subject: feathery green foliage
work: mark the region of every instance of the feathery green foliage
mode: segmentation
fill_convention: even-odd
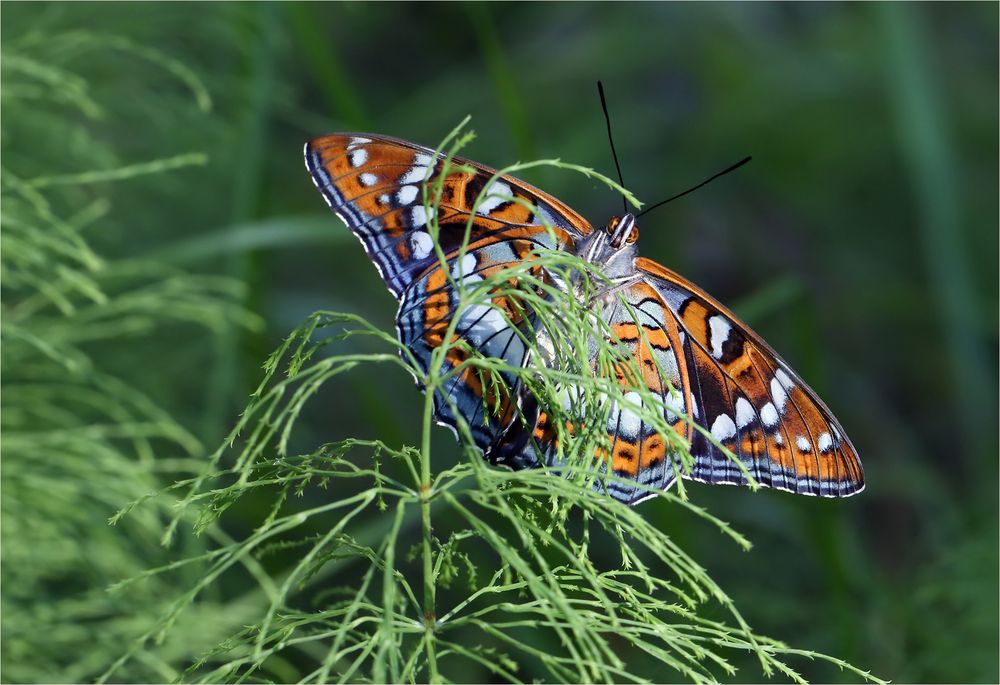
[[[224,322],[252,326],[256,320],[234,305],[242,284],[215,276],[196,276],[140,258],[105,258],[92,246],[90,238],[105,228],[114,212],[111,184],[166,174],[206,162],[203,154],[193,153],[115,165],[118,152],[78,123],[103,119],[105,110],[87,80],[67,67],[80,50],[114,48],[148,60],[192,89],[199,106],[209,106],[204,88],[181,63],[123,40],[96,41],[91,33],[77,32],[48,38],[49,61],[37,53],[38,42],[29,35],[3,52],[4,165],[0,179],[2,306],[2,409],[0,421],[3,436],[2,507],[3,560],[2,679],[6,682],[81,682],[94,678],[161,608],[170,586],[157,579],[111,600],[107,586],[181,553],[194,554],[210,542],[187,535],[176,550],[163,550],[156,543],[171,503],[156,496],[149,507],[115,528],[107,520],[126,501],[156,490],[180,475],[202,470],[200,441],[147,394],[119,376],[103,352],[112,345],[148,346],[153,337],[165,332],[216,330]],[[173,667],[198,639],[193,631],[156,658],[150,656],[120,674],[124,678],[165,680],[176,676]],[[59,149],[59,173],[44,173],[38,166],[49,159],[44,144],[32,148],[39,119],[71,135]],[[221,617],[202,624],[201,636],[231,630],[234,624]],[[20,101],[35,103],[33,108],[9,106]],[[13,139],[26,147],[8,147]]]
[[[273,504],[247,536],[183,561],[199,569],[198,578],[100,679],[118,680],[118,669],[139,658],[155,639],[175,632],[174,624],[220,582],[250,584],[246,596],[266,600],[248,625],[202,654],[181,679],[201,682],[256,680],[378,682],[449,681],[464,660],[486,667],[500,680],[520,682],[525,662],[560,682],[644,681],[668,668],[685,681],[710,682],[735,671],[727,658],[733,651],[755,653],[762,672],[802,680],[785,659],[793,654],[828,660],[869,680],[878,680],[835,658],[794,649],[752,632],[728,596],[692,558],[641,514],[600,492],[599,481],[610,478],[592,456],[609,445],[605,425],[611,406],[630,403],[613,374],[593,372],[587,350],[597,345],[598,370],[633,362],[614,345],[606,323],[590,315],[590,292],[572,296],[553,285],[555,281],[602,285],[602,274],[573,255],[549,250],[472,283],[453,276],[437,241],[438,227],[433,219],[429,227],[439,258],[459,296],[459,305],[427,369],[394,337],[355,315],[320,311],[292,333],[266,361],[264,377],[229,438],[212,457],[213,474],[172,485],[183,501],[166,535],[175,536],[186,518],[195,517],[195,532],[211,531],[249,492],[269,492]],[[515,471],[487,466],[474,444],[467,424],[458,424],[463,460],[443,469],[431,448],[434,394],[453,374],[478,374],[486,397],[507,392],[501,372],[516,374],[541,399],[557,429],[562,467]],[[290,449],[298,416],[324,385],[349,372],[359,373],[383,363],[410,374],[425,393],[420,447],[389,445],[377,440],[341,439],[300,454]],[[454,335],[462,312],[499,296],[516,303],[539,322],[535,336],[519,331],[534,363],[522,368],[479,355]],[[674,443],[678,469],[690,468],[691,455],[663,419],[662,403],[647,390],[635,412]],[[704,518],[745,548],[750,544],[726,524],[688,502],[682,490],[657,493],[686,514]],[[617,547],[621,563],[606,568],[593,563],[588,551],[597,544]],[[297,549],[294,565],[266,570],[272,554]],[[456,585],[466,587],[460,602],[441,604],[436,591]],[[118,589],[177,570],[175,562],[138,575]],[[650,657],[661,670],[644,674],[636,665],[638,655]],[[450,154],[470,139],[456,132],[446,140]],[[552,160],[543,164],[582,171],[615,188],[608,178]],[[125,520],[144,508],[137,501],[116,517]],[[432,186],[424,203],[435,209],[440,187]],[[365,341],[357,351],[338,349],[359,337]],[[233,574],[241,565],[247,578],[235,582]],[[457,347],[461,362],[448,362]],[[719,607],[729,619],[711,616]]]

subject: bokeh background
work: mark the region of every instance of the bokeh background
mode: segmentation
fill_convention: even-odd
[[[731,488],[690,487],[693,498],[755,542],[749,553],[664,505],[650,504],[645,513],[678,540],[732,596],[753,628],[798,647],[830,653],[896,682],[998,682],[998,7],[996,3],[428,4],[4,3],[2,10],[2,166],[6,209],[31,205],[13,194],[19,180],[87,172],[194,154],[163,173],[42,185],[54,213],[74,222],[88,212],[83,235],[105,264],[157,264],[169,278],[219,278],[219,308],[158,319],[155,299],[131,312],[150,321],[115,328],[91,308],[37,305],[42,282],[11,278],[26,265],[4,254],[3,681],[87,681],[100,673],[184,586],[183,577],[150,580],[137,604],[105,592],[117,580],[209,544],[188,539],[164,550],[156,515],[109,528],[107,520],[124,503],[192,472],[228,431],[259,378],[263,357],[313,310],[356,312],[391,330],[395,305],[355,239],[324,205],[302,166],[303,141],[333,131],[376,131],[433,146],[468,113],[478,137],[464,154],[492,166],[553,157],[614,172],[594,81],[605,81],[625,182],[646,203],[668,197],[749,154],[753,163],[643,219],[640,249],[728,303],[798,370],[834,410],[862,455],[869,487],[850,501],[827,501]],[[36,346],[19,357],[25,331],[85,353],[89,367],[140,392],[187,432],[180,442],[159,435],[123,440],[85,402],[25,411],[33,387],[20,376],[46,356]],[[418,438],[420,397],[401,373],[367,371],[339,378],[305,413],[297,436],[306,446],[353,435],[411,444]],[[546,170],[528,178],[599,224],[620,208],[620,197],[574,173]],[[151,680],[177,674],[196,654],[169,644],[138,659]],[[250,501],[228,513],[227,534],[239,537],[268,503]],[[240,616],[240,605],[221,586],[204,603],[206,613]],[[107,288],[126,299],[150,286],[112,269]],[[811,679],[850,679],[833,668],[797,663]],[[93,452],[58,442],[66,433],[108,443]],[[19,225],[4,211],[5,232],[12,241]],[[203,623],[205,647],[222,638]],[[446,432],[437,452],[450,450]]]

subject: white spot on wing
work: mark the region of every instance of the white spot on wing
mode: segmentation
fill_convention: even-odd
[[[776,444],[780,446],[784,444],[784,440],[782,435],[780,434],[782,433],[776,433],[774,434],[774,438],[775,444]]]
[[[611,433],[616,433],[632,441],[638,440],[642,423],[637,413],[628,407],[622,407],[617,401],[610,411],[607,422],[607,430]],[[643,406],[642,399],[638,392],[632,391],[624,395],[624,400],[635,406]]]
[[[544,328],[540,328],[536,333],[536,342],[539,355],[539,361],[544,364],[548,365],[552,364],[556,357],[555,347],[552,336],[547,333]]]
[[[736,424],[738,428],[742,429],[756,420],[756,416],[752,406],[745,398],[741,397],[737,399],[735,406],[736,412]]]
[[[778,425],[779,421],[778,413],[774,405],[770,401],[763,406],[760,414],[763,425],[767,428],[772,428]]]
[[[476,270],[477,262],[475,255],[471,254],[466,254],[460,261],[456,260],[453,265],[452,270],[452,276],[458,281],[464,281],[469,282],[481,280],[483,278],[473,273]]]
[[[665,417],[669,424],[676,421],[679,417],[685,413],[684,403],[680,392],[667,392],[663,399],[664,404],[667,411]]]
[[[349,150],[359,145],[367,144],[372,142],[372,140],[367,138],[361,137],[352,137],[349,142],[347,147]]]
[[[378,177],[374,174],[366,172],[360,175],[360,180],[363,186],[369,187],[375,185],[378,181]]]
[[[422,183],[427,177],[432,161],[432,157],[424,153],[418,153],[415,157],[414,162],[414,166],[410,168],[404,176],[400,178],[400,184]]]
[[[427,224],[428,218],[428,213],[426,208],[422,205],[415,205],[411,210],[411,223],[414,228],[419,228]],[[433,216],[434,209],[432,209],[430,216]]]
[[[418,188],[414,185],[407,185],[400,188],[397,192],[397,202],[402,205],[410,204],[415,200],[418,193]]]
[[[804,453],[811,451],[811,445],[809,441],[805,436],[799,435],[796,439],[796,445],[799,450]]]
[[[795,385],[791,378],[781,369],[777,369],[775,373],[775,377],[781,384],[786,390],[790,391],[794,389]]]
[[[362,148],[359,148],[352,151],[350,157],[350,162],[353,167],[358,167],[364,164],[368,158],[368,151]]]
[[[485,189],[482,196],[484,198],[477,209],[477,214],[486,215],[513,198],[513,192],[509,185],[499,180],[495,180]]]
[[[433,243],[429,234],[424,231],[416,231],[410,235],[410,244],[412,251],[413,257],[417,259],[422,259],[428,256],[431,252],[433,248]]]
[[[820,452],[823,453],[827,452],[831,449],[833,445],[833,441],[829,433],[824,432],[819,436],[817,445]]]
[[[779,414],[784,413],[784,410],[788,397],[784,387],[779,381],[777,377],[772,379],[770,384],[771,394]]]
[[[725,414],[721,414],[715,420],[711,428],[711,432],[714,438],[721,442],[733,438],[736,434],[736,426],[731,417]]]
[[[378,197],[380,203],[384,205],[389,204],[391,199],[389,195],[384,193]]]
[[[717,315],[710,318],[708,322],[710,327],[712,347],[712,356],[717,359],[722,359],[723,355],[723,345],[729,337],[732,328],[729,322],[721,315]]]
[[[633,440],[638,440],[640,433],[642,423],[638,414],[629,407],[626,407],[621,411],[620,420],[618,424],[619,433]],[[641,396],[636,391],[632,391],[624,395],[624,399],[632,405],[641,407],[643,404]]]

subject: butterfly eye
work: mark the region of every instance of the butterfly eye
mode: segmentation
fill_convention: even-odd
[[[638,229],[634,226],[626,237],[624,242],[628,245],[634,244],[638,238]]]
[[[620,221],[619,217],[613,217],[606,226],[605,230],[609,235],[613,235]]]

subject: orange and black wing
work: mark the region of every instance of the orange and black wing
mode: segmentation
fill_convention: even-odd
[[[830,411],[817,396],[765,342],[712,297],[676,273],[646,258],[637,258],[636,267],[643,280],[658,291],[678,329],[684,348],[683,362],[693,405],[692,418],[718,441],[736,455],[756,481],[762,485],[801,494],[834,497],[850,496],[864,489],[863,471],[857,452]],[[707,483],[746,484],[744,473],[700,431],[691,435],[691,448],[696,460],[690,478]]]
[[[619,386],[613,398],[603,395],[591,399],[590,407],[576,387],[561,388],[561,415],[572,433],[588,432],[598,439],[593,457],[598,469],[613,477],[604,479],[595,485],[626,504],[635,504],[671,486],[677,474],[675,449],[683,441],[692,440],[693,428],[687,417],[697,413],[684,354],[683,335],[657,288],[641,280],[617,287],[612,295],[599,299],[594,313],[605,322],[610,355],[598,355],[593,349],[590,361],[593,374]],[[553,419],[545,407],[535,407],[532,430],[524,430],[515,425],[491,456],[496,461],[519,466],[545,465],[561,468],[571,459],[560,446]],[[531,399],[522,402],[522,413],[527,417]]]
[[[308,142],[305,149],[306,165],[316,185],[332,209],[359,238],[391,292],[398,297],[397,334],[426,372],[434,350],[444,344],[450,323],[458,317],[449,345],[442,388],[434,397],[437,421],[455,428],[462,417],[480,448],[487,449],[514,417],[513,398],[520,384],[516,374],[505,374],[506,387],[500,392],[485,392],[476,370],[462,364],[472,350],[520,368],[525,363],[526,351],[520,335],[532,335],[534,323],[503,297],[489,292],[476,302],[468,302],[468,293],[487,276],[529,258],[538,249],[573,250],[576,240],[592,231],[586,220],[561,202],[526,183],[469,160],[453,157],[445,178],[445,157],[426,147],[393,138],[366,134],[330,134]],[[445,259],[438,256],[428,228],[432,221],[439,227],[437,240]]]
[[[524,182],[509,176],[496,177],[496,170],[457,156],[451,160],[451,171],[441,184],[440,203],[425,202],[425,194],[431,197],[444,169],[445,157],[428,148],[379,134],[330,134],[312,140],[305,147],[306,166],[327,203],[361,241],[392,293],[399,297],[415,279],[438,262],[428,230],[428,211],[436,211],[441,231],[438,239],[444,254],[451,258],[468,238],[469,247],[519,238],[530,239],[552,228],[556,236],[552,246],[565,247],[592,230],[586,221],[563,203]],[[475,207],[470,236],[466,237],[466,225]]]

